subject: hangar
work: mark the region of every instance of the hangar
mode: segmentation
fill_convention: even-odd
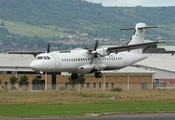
[[[170,54],[165,53],[163,54],[158,53],[160,54],[151,53],[153,54],[147,54],[148,56],[148,58],[133,65],[134,66],[138,68],[140,68],[151,71],[156,71],[156,74],[155,72],[153,79],[154,77],[154,88],[161,88],[165,89],[166,88],[171,89],[175,89],[175,55],[170,53]]]
[[[25,74],[28,78],[29,84],[25,86],[25,89],[25,90],[29,91],[38,90],[59,90],[61,86],[67,88],[65,89],[86,90],[110,90],[113,88],[119,87],[123,89],[124,90],[136,90],[149,89],[153,89],[153,76],[155,72],[150,70],[150,71],[142,69],[130,67],[127,67],[120,70],[114,71],[107,71],[103,72],[103,77],[99,79],[96,79],[93,74],[92,76],[91,74],[85,76],[86,80],[84,84],[78,85],[72,86],[74,85],[68,85],[68,79],[69,75],[68,74],[60,73],[44,73],[42,76],[41,83],[37,85],[37,88],[32,82],[33,80],[36,75],[36,73],[32,70],[31,70],[29,66],[31,62],[34,58],[33,55],[8,54],[0,54],[0,87],[1,85],[0,90],[12,90],[12,87],[10,81],[10,77],[15,76],[19,79]],[[20,86],[19,84],[16,84],[15,87],[17,91],[23,91],[24,87]]]

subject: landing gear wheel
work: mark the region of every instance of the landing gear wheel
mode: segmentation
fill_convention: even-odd
[[[101,78],[102,77],[102,73],[100,72],[95,72],[95,78]]]
[[[36,78],[37,77],[39,79],[43,78],[42,77],[41,74],[37,74]]]
[[[73,80],[78,79],[78,74],[76,73],[72,73],[71,76],[72,81]]]

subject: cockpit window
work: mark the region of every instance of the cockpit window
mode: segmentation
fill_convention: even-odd
[[[44,56],[44,59],[47,60],[48,59],[47,56]]]
[[[36,60],[43,60],[41,59],[47,60],[51,58],[48,56],[39,56],[34,59]]]
[[[39,56],[38,55],[37,60],[42,60],[43,58],[43,56]]]

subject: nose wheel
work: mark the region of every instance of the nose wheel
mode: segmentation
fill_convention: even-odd
[[[99,72],[95,72],[95,78],[101,78],[102,77],[102,73],[98,71]]]
[[[41,74],[37,74],[36,76],[39,80],[40,79],[42,78]]]

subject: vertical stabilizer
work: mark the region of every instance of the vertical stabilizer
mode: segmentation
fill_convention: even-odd
[[[128,45],[137,44],[143,43],[144,41],[145,29],[143,28],[147,26],[146,25],[145,23],[139,23],[137,24],[136,25],[135,30],[133,35],[131,39],[128,43]]]
[[[145,29],[150,28],[158,28],[158,26],[152,26],[150,27],[146,26],[146,23],[140,23],[136,24],[135,28],[131,28],[121,29],[119,30],[135,30],[133,35],[129,42],[128,41],[128,45],[139,44],[144,43],[145,31]],[[139,49],[138,49],[130,51],[130,52],[141,53],[142,53],[142,48],[141,48]]]

